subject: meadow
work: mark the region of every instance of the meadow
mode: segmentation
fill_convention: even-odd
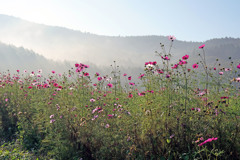
[[[34,71],[17,71],[14,73],[2,72],[0,76],[0,135],[1,139],[0,154],[1,159],[48,159],[65,160],[70,159],[77,160],[94,159],[98,160],[117,159],[157,159],[162,160],[181,159],[185,160],[196,159],[240,159],[240,100],[239,96],[240,78],[240,64],[233,61],[234,57],[229,57],[229,65],[223,67],[218,59],[211,64],[207,64],[208,53],[204,52],[205,44],[199,46],[199,62],[190,63],[191,56],[187,54],[180,58],[176,64],[171,61],[171,49],[174,44],[175,37],[169,36],[170,48],[165,48],[164,44],[160,44],[162,50],[155,53],[159,55],[155,62],[145,62],[143,73],[136,77],[121,72],[115,61],[112,67],[112,71],[108,76],[97,73],[90,75],[88,71],[89,65],[77,63],[66,73],[57,73],[53,70],[48,77],[44,76],[41,69]],[[136,83],[138,79],[142,83]]]

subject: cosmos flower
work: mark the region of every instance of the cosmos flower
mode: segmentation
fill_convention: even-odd
[[[102,80],[102,77],[99,77],[97,78],[99,82],[100,81]]]
[[[90,102],[95,102],[95,99],[91,98],[93,99],[90,99]]]
[[[114,86],[110,83],[106,85],[110,88],[111,88]]]
[[[143,74],[138,77],[140,79],[145,75]]]
[[[167,37],[169,38],[168,39],[172,41],[173,41],[177,38],[175,36],[171,35]]]
[[[193,67],[195,69],[199,68],[198,67],[198,64],[193,64],[192,68]]]
[[[187,60],[189,57],[189,55],[186,55],[182,57],[183,60]]]
[[[240,64],[236,67],[239,69],[240,69]]]
[[[81,66],[77,63],[76,62],[75,67],[78,67]]]
[[[205,44],[204,44],[200,46],[199,45],[199,49],[203,49],[205,46]]]
[[[213,142],[211,141],[219,139],[216,137],[217,138],[212,137],[214,138],[210,138],[199,144],[198,146],[201,146],[209,142]]]

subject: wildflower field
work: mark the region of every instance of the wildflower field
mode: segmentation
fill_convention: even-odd
[[[222,66],[218,60],[209,65],[206,60],[208,55],[205,51],[205,45],[199,46],[199,60],[194,63],[189,62],[191,58],[190,54],[180,57],[177,63],[171,62],[171,50],[175,37],[169,36],[170,49],[161,44],[162,51],[156,52],[159,56],[155,61],[145,63],[143,72],[137,77],[120,72],[120,68],[114,63],[112,72],[105,76],[100,73],[88,74],[88,68],[92,66],[76,63],[68,73],[57,73],[53,70],[48,77],[42,75],[42,70],[34,71],[16,71],[14,75],[3,71],[0,76],[0,159],[49,159],[64,160],[71,159],[75,160],[84,159],[108,160],[117,159],[157,159],[162,160],[181,159],[185,160],[196,159],[240,159],[240,99],[239,95],[240,79],[240,63],[232,60],[230,56],[228,66]],[[135,81],[140,79],[141,83]]]

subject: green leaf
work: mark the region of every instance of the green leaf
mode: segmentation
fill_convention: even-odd
[[[167,139],[167,140],[168,145],[171,141],[171,139]]]

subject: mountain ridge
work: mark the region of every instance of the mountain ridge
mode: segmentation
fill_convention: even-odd
[[[143,66],[144,62],[157,59],[154,56],[155,51],[161,51],[160,43],[165,44],[166,48],[170,47],[170,42],[166,36],[158,36],[156,35],[152,36],[148,35],[144,36],[126,36],[122,37],[112,36],[104,36],[87,33],[62,27],[50,26],[30,22],[14,17],[2,15],[0,13],[0,23],[5,25],[0,25],[0,41],[1,41],[7,44],[12,44],[16,46],[22,46],[38,53],[48,59],[52,59],[58,61],[69,61],[84,62],[88,61],[98,65],[110,65],[113,61],[117,61],[122,65],[129,67],[134,66]],[[184,55],[189,54],[195,58],[199,53],[198,46],[204,43],[206,44],[206,52],[212,57],[220,55],[220,58],[226,58],[227,51],[229,55],[240,59],[240,38],[216,38],[201,42],[192,42],[175,40],[173,45],[172,52],[174,56],[173,59],[176,61]],[[218,53],[224,51],[224,53]]]

